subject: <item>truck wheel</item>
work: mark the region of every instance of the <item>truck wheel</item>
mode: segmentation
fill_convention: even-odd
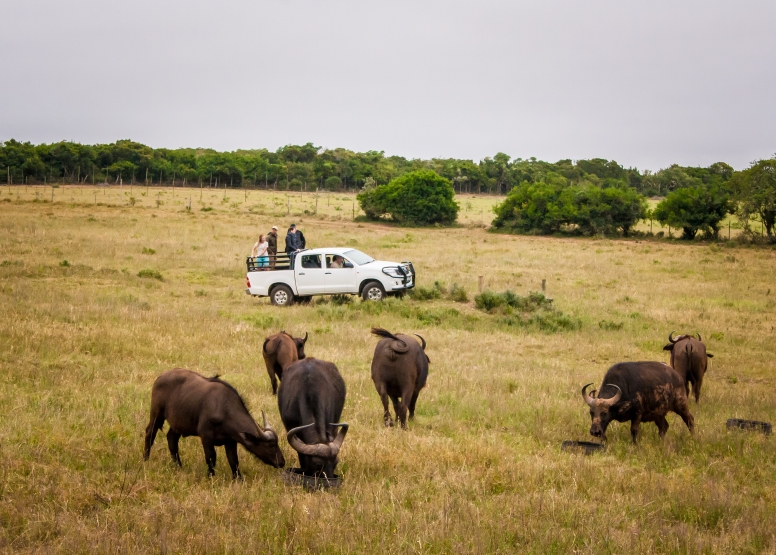
[[[362,293],[362,297],[364,301],[381,301],[386,297],[386,293],[382,285],[378,282],[370,282],[363,288]]]
[[[294,297],[290,288],[284,285],[278,285],[272,289],[270,296],[271,304],[278,306],[291,306],[294,302]]]

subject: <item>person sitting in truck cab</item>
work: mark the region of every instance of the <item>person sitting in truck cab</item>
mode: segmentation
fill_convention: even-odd
[[[302,267],[308,269],[321,269],[321,264],[320,255],[306,255],[302,257]]]
[[[338,269],[343,268],[345,262],[343,257],[339,255],[333,255],[328,263],[328,267]]]

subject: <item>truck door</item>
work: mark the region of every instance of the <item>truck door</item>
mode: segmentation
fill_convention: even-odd
[[[309,295],[321,294],[325,292],[325,281],[324,270],[322,266],[322,256],[319,254],[297,254],[297,258],[295,265],[297,291],[300,296]]]
[[[334,254],[325,254],[325,261],[326,265],[325,274],[325,293],[357,293],[356,271],[352,263],[340,255]]]

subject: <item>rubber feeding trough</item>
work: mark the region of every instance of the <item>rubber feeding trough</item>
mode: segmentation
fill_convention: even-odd
[[[308,490],[339,488],[342,482],[342,477],[336,474],[329,478],[325,474],[315,475],[310,475],[303,473],[302,469],[297,468],[286,469],[283,473],[283,480],[287,483],[295,485],[300,485]]]
[[[760,431],[768,435],[772,435],[772,427],[771,423],[760,421],[737,419],[728,419],[726,425],[728,429],[736,429]]]
[[[600,443],[584,441],[578,441],[568,440],[562,442],[561,451],[580,453],[588,455],[595,453],[602,453],[606,451],[606,446]]]

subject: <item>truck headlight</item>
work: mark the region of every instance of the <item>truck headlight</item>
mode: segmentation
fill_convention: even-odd
[[[397,267],[386,267],[388,268],[383,268],[382,272],[387,275],[394,278],[400,279],[404,277],[404,273]]]

